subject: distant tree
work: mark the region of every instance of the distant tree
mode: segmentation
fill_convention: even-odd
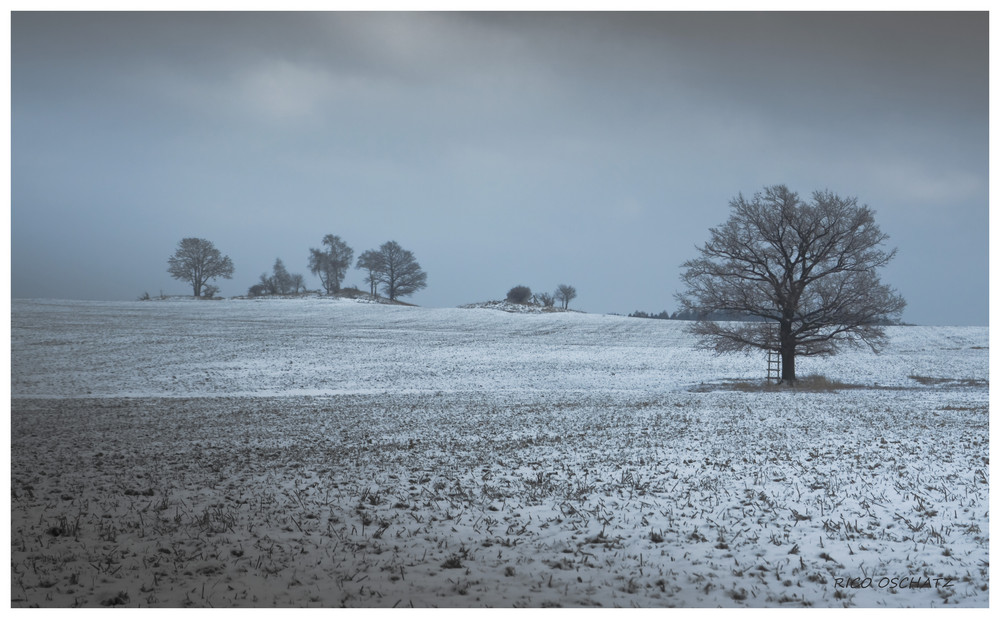
[[[394,241],[390,241],[379,247],[381,270],[379,277],[379,282],[385,285],[388,299],[395,300],[402,296],[408,296],[425,287],[427,277],[411,251],[405,250]]]
[[[553,307],[555,304],[555,299],[553,295],[548,293],[539,293],[536,298],[538,303],[546,307]]]
[[[669,317],[674,320],[697,321],[707,321],[748,322],[762,322],[766,321],[758,316],[748,314],[744,312],[732,311],[719,311],[701,312],[688,309],[676,311]]]
[[[276,281],[274,277],[270,276],[266,273],[261,273],[258,284],[254,287],[257,289],[258,295],[254,296],[265,295],[274,295],[278,294],[278,289]]]
[[[232,262],[228,256],[223,256],[210,241],[198,238],[185,238],[180,241],[175,252],[168,260],[168,273],[175,278],[189,282],[193,287],[193,293],[195,297],[201,296],[202,288],[208,281],[219,277],[231,279],[234,269]]]
[[[301,274],[290,274],[279,257],[275,262],[270,276],[266,273],[261,274],[258,284],[252,286],[249,292],[250,296],[271,295],[280,295],[297,294],[300,289],[304,289],[303,278]]]
[[[530,300],[532,295],[530,288],[521,284],[510,289],[507,293],[506,300],[513,303],[524,304]]]
[[[290,293],[292,288],[292,277],[283,264],[280,258],[275,261],[272,278],[275,293],[284,295]]]
[[[319,277],[326,294],[334,294],[340,290],[340,286],[353,259],[353,250],[337,236],[329,234],[322,239],[325,250],[310,248],[309,267],[311,272]]]
[[[652,314],[637,310],[635,312],[628,314],[628,317],[644,318],[657,319],[670,319],[671,317],[669,313],[665,310],[657,314]]]
[[[856,198],[842,198],[828,191],[814,192],[811,201],[804,201],[782,184],[766,188],[748,200],[741,195],[729,202],[733,211],[725,225],[710,229],[710,240],[698,250],[701,257],[684,263],[682,278],[688,289],[677,297],[685,309],[701,316],[720,311],[756,318],[757,322],[714,322],[703,320],[694,325],[694,332],[721,352],[755,349],[774,350],[781,354],[783,382],[795,382],[795,356],[835,355],[841,343],[864,344],[877,351],[886,340],[882,325],[901,315],[906,302],[889,287],[880,282],[875,270],[885,266],[897,252],[880,248],[888,238],[875,223],[873,212],[866,206],[858,206]]]
[[[360,255],[357,261],[356,268],[367,272],[367,278],[370,288],[370,293],[373,298],[377,296],[377,288],[384,269],[384,262],[382,253],[376,250],[367,250]]]
[[[576,289],[572,286],[560,284],[555,293],[555,299],[562,303],[563,309],[568,309],[569,304],[577,295]]]

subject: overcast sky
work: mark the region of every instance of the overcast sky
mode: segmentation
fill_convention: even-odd
[[[142,293],[191,294],[190,286],[168,276],[167,260],[182,237],[208,238],[235,263],[234,279],[218,281],[223,297],[243,294],[279,258],[317,290],[320,281],[307,270],[308,253],[327,234],[338,235],[359,254],[392,239],[413,252],[428,275],[428,287],[406,300],[444,308],[502,297],[515,284],[548,293],[564,282],[579,290],[572,306],[589,312],[675,311],[681,266],[728,216],[731,198],[782,183],[805,197],[824,188],[869,204],[899,255],[881,276],[909,301],[903,320],[921,324],[988,324],[988,15],[984,13],[666,13],[16,13],[12,15],[12,151],[11,285],[13,298],[135,299]],[[343,283],[366,288],[362,273],[352,269]]]

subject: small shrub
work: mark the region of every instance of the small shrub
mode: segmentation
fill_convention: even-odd
[[[527,303],[531,298],[532,294],[530,288],[526,286],[516,286],[508,291],[506,300],[513,303],[523,304]]]

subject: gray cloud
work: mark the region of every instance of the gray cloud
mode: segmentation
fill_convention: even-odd
[[[564,282],[577,286],[579,307],[592,311],[673,310],[680,265],[727,215],[729,198],[781,182],[802,193],[828,188],[870,204],[901,253],[886,276],[911,302],[904,319],[926,323],[986,323],[988,140],[988,20],[985,13],[319,13],[13,13],[12,23],[12,293],[16,296],[133,298],[144,290],[183,293],[186,288],[166,275],[166,258],[184,235],[208,237],[236,263],[236,279],[222,282],[223,295],[241,294],[280,256],[291,271],[306,273],[307,252],[327,233],[340,234],[358,253],[392,238],[414,252],[429,274],[429,287],[412,298],[417,304],[449,306],[501,296],[516,283],[547,291]]]

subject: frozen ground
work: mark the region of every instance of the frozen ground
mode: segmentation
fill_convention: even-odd
[[[826,361],[800,360],[799,375],[817,373],[853,387],[831,392],[746,390],[765,370],[760,356],[716,356],[697,350],[683,323],[570,313],[514,314],[486,309],[428,309],[315,300],[99,303],[14,300],[11,329],[11,606],[588,606],[693,607],[988,606],[988,329],[892,327],[892,346],[880,356],[858,349]]]

